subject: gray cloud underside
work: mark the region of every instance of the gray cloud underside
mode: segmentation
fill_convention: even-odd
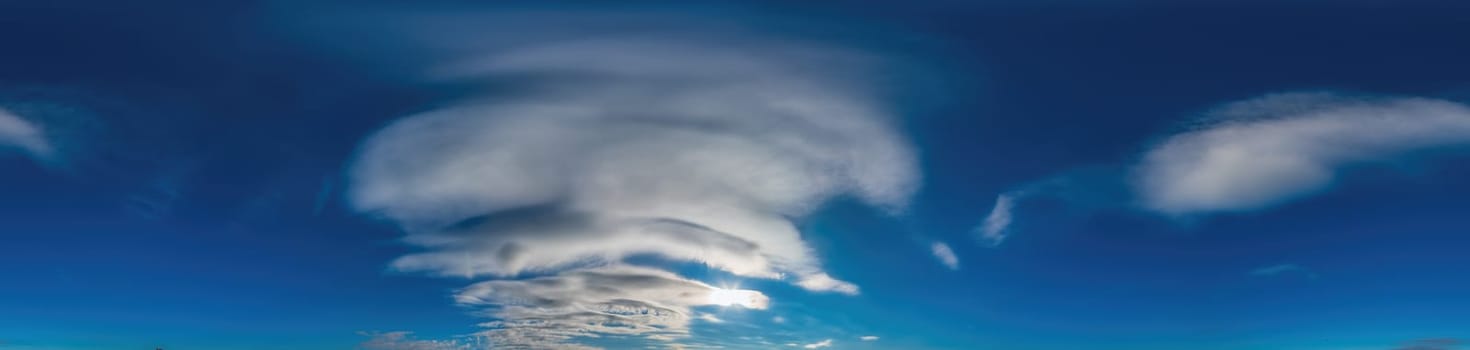
[[[582,348],[587,346],[573,342],[576,338],[610,336],[635,336],[664,341],[687,337],[691,320],[697,319],[692,307],[718,305],[721,300],[714,293],[737,293],[740,298],[736,306],[765,309],[770,301],[760,292],[722,290],[700,282],[682,278],[670,272],[652,268],[621,265],[568,271],[556,275],[523,280],[501,280],[481,282],[462,289],[454,297],[462,305],[488,308],[490,315],[499,320],[482,324],[490,329],[479,334],[501,348]]]

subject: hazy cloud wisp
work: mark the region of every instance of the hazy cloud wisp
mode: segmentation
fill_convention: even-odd
[[[935,242],[931,244],[931,252],[943,265],[951,270],[959,270],[959,263],[958,258],[949,245],[942,242]]]
[[[53,149],[44,132],[40,127],[33,123],[24,119],[0,106],[0,150],[7,148],[14,148],[20,150],[30,157],[38,161],[45,162],[53,156]]]

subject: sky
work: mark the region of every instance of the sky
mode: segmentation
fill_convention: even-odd
[[[353,1],[61,1],[0,1],[0,350],[143,349],[635,349],[1442,350],[1470,347],[1470,228],[1462,199],[1470,195],[1470,17],[1454,2],[854,1],[625,2]]]

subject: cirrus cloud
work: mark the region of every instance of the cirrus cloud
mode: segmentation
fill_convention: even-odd
[[[5,109],[0,106],[0,149],[7,148],[15,148],[38,161],[45,162],[53,156],[53,149],[41,127]]]

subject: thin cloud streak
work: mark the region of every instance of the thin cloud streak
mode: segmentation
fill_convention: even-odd
[[[982,224],[973,230],[982,244],[993,247],[1002,244],[1008,235],[1009,226],[1012,225],[1015,202],[1019,194],[1015,193],[1008,193],[997,196],[990,212],[986,217]]]
[[[1300,265],[1287,263],[1261,267],[1250,271],[1249,275],[1260,277],[1270,277],[1288,274],[1299,274],[1306,277],[1315,279],[1319,276],[1313,271]]]
[[[825,339],[825,340],[814,343],[804,345],[803,348],[808,349],[812,349],[827,348],[833,346],[833,339]]]
[[[50,161],[54,155],[53,147],[41,127],[0,106],[0,150],[7,148],[17,149],[37,161],[44,163]]]

